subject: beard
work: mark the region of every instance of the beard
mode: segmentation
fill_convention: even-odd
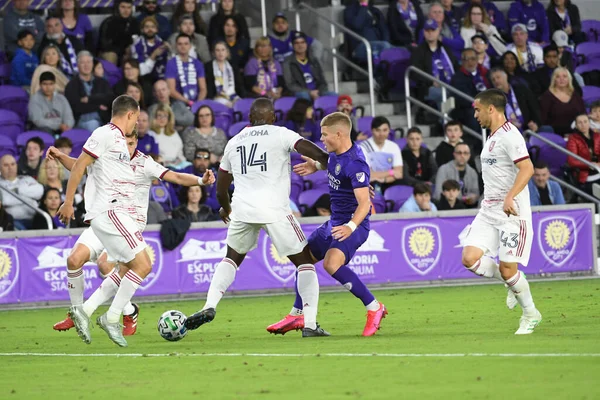
[[[144,37],[148,40],[154,40],[156,36],[156,33],[152,33],[151,35],[145,34],[144,33]]]

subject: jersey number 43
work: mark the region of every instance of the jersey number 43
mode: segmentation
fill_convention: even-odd
[[[246,146],[238,146],[236,149],[240,155],[241,163],[241,174],[247,174],[247,167],[260,167],[260,171],[267,171],[267,153],[265,152],[257,158],[257,152],[258,144],[254,143],[249,146],[250,148],[249,155],[247,152]]]

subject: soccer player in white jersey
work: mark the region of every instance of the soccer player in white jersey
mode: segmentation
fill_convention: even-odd
[[[462,255],[462,264],[476,275],[501,280],[506,284],[522,308],[523,312],[516,335],[530,334],[542,320],[542,316],[535,306],[527,279],[518,269],[518,264],[528,266],[533,239],[532,219],[528,183],[533,174],[533,168],[524,139],[520,131],[506,119],[505,112],[507,101],[505,95],[497,89],[490,89],[482,92],[477,95],[473,104],[475,117],[482,127],[492,132],[488,138],[481,153],[482,174],[484,185],[484,197],[479,211],[471,226],[465,242]],[[499,255],[499,265],[491,258]]]
[[[102,244],[90,227],[80,235],[67,261],[69,294],[72,306],[81,305],[89,317],[103,303],[114,296],[127,269],[114,269],[116,263],[108,261],[108,256]],[[135,192],[137,212],[137,223],[140,231],[144,231],[146,226],[150,187],[153,179],[161,179],[176,184],[184,186],[206,185],[214,183],[215,179],[212,170],[207,171],[203,177],[171,171],[136,149],[138,141],[137,134],[127,138],[127,143],[135,178]],[[84,280],[82,268],[87,261],[97,262],[100,272],[105,278],[103,283],[85,303],[83,302]],[[123,336],[129,336],[135,334],[137,327],[137,319],[139,312],[139,306],[133,303],[127,303],[123,311]],[[66,155],[54,147],[50,147],[47,152],[47,158],[57,160],[70,171],[75,163],[76,159]],[[67,318],[55,324],[53,328],[60,331],[70,330],[74,325],[72,320],[68,315]]]
[[[329,336],[316,322],[319,293],[318,279],[305,236],[289,206],[290,182],[290,152],[294,150],[326,165],[329,155],[314,144],[287,128],[274,126],[275,116],[272,101],[261,97],[252,104],[250,115],[251,126],[245,128],[228,142],[221,162],[217,180],[217,197],[221,206],[220,215],[223,221],[228,224],[226,257],[217,266],[210,284],[206,302],[202,310],[188,317],[184,325],[191,331],[214,319],[217,305],[235,277],[237,270],[248,252],[256,247],[259,234],[262,228],[269,235],[280,256],[289,258],[298,268],[298,290],[304,304],[305,322],[302,337]],[[231,205],[228,190],[232,181],[236,183]]]

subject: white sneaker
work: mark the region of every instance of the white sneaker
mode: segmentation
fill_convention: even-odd
[[[87,314],[83,310],[83,306],[79,305],[75,306],[71,306],[68,313],[69,316],[73,322],[77,332],[79,336],[85,343],[90,344],[91,342],[91,333],[90,331],[91,327],[90,323],[90,319]]]
[[[518,304],[517,298],[516,297],[513,291],[505,284],[507,288],[507,289],[506,305],[509,310],[513,310]]]
[[[519,328],[515,333],[515,335],[524,335],[533,333],[534,329],[540,324],[542,320],[542,316],[540,312],[536,309],[534,314],[531,316],[527,316],[523,315],[520,320],[520,324]]]

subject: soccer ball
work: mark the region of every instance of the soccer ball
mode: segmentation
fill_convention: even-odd
[[[178,341],[184,338],[188,332],[184,324],[187,318],[183,313],[177,310],[171,310],[163,313],[158,321],[158,332],[165,340],[172,341]]]

